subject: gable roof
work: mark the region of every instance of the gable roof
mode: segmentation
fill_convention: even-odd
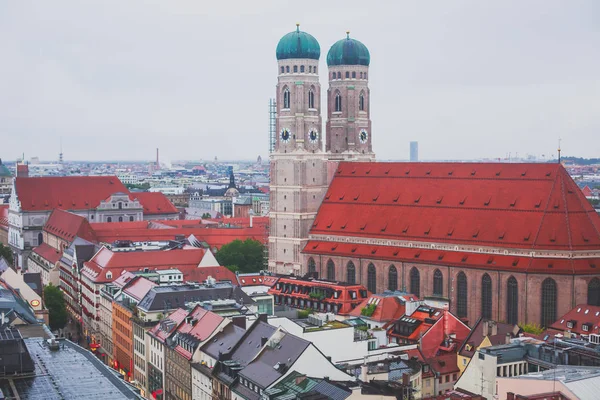
[[[102,201],[117,193],[130,194],[127,189],[116,176],[65,176],[63,177],[17,177],[15,181],[16,193],[21,205],[21,209],[25,211],[44,211],[56,209],[75,210],[96,209]]]
[[[580,335],[585,333],[586,335],[593,334],[600,335],[600,306],[592,306],[581,303],[561,317],[549,327],[549,330],[555,330],[561,332],[569,331]],[[587,331],[583,329],[583,324],[587,324],[588,328]],[[570,322],[572,324],[572,328],[567,327]]]
[[[310,235],[333,235],[448,243],[467,245],[530,249],[567,250],[597,250],[600,245],[600,218],[561,164],[444,163],[427,163],[343,162],[339,165],[310,231]]]
[[[179,308],[173,312],[164,319],[157,324],[151,329],[150,328],[149,334],[157,339],[161,342],[164,343],[167,338],[174,332],[176,327],[184,320],[187,315],[187,311],[183,309]]]
[[[59,209],[53,210],[44,227],[43,230],[69,242],[73,241],[76,236],[92,242],[98,241],[97,240],[96,236],[87,219],[74,213]]]
[[[363,318],[367,318],[374,321],[382,322],[386,322],[398,319],[404,314],[406,309],[405,304],[397,296],[390,296],[372,295],[369,299],[365,299],[362,303],[352,310],[349,314],[351,316]],[[372,303],[377,304],[372,315],[367,317],[362,315],[362,309]]]
[[[164,214],[179,214],[178,210],[164,194],[160,192],[137,192],[132,194],[133,198],[137,198],[143,207],[143,212],[145,215]]]
[[[56,264],[60,260],[62,256],[62,252],[52,247],[46,243],[42,243],[42,244],[34,248],[32,252],[38,255],[52,264]]]
[[[490,341],[493,345],[505,343],[506,334],[511,334],[512,338],[520,329],[514,325],[501,322],[490,321],[480,318],[472,328],[470,333],[463,342],[458,352],[462,356],[471,358],[483,341],[485,337],[489,337]],[[490,322],[496,325],[495,329],[496,333],[492,335],[488,335],[488,332],[484,333],[488,328]],[[469,345],[469,349],[467,349],[467,345]]]
[[[103,246],[89,261],[83,263],[82,273],[95,282],[108,282],[114,280],[124,271],[140,271],[146,268],[151,270],[174,269],[178,269],[185,268],[189,266],[198,266],[207,252],[203,249],[187,249],[183,250],[177,249],[171,250],[149,251],[136,251],[114,252]],[[112,275],[111,279],[106,276],[110,271]]]
[[[175,332],[180,335],[189,335],[200,342],[204,341],[209,338],[211,334],[215,331],[224,320],[224,318],[216,314],[206,310],[199,306],[196,306],[192,311],[187,314],[183,321],[180,322]],[[176,344],[175,349],[178,353],[190,360],[192,355],[193,354],[178,344]],[[188,317],[191,319],[188,324]]]
[[[241,327],[231,323],[224,327],[222,331],[216,334],[210,341],[203,345],[202,350],[205,353],[216,360],[219,360],[219,354],[229,352],[245,334],[246,330]]]

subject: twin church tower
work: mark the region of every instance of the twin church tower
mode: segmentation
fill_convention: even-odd
[[[370,94],[368,86],[370,55],[365,45],[349,36],[337,42],[330,48],[327,57],[329,87],[327,93],[327,118],[325,136],[322,131],[321,102],[321,88],[319,80],[320,45],[313,36],[300,30],[298,24],[296,30],[285,35],[277,44],[278,78],[276,101],[277,109],[276,125],[277,133],[275,149],[271,156],[270,172],[271,178],[269,256],[269,268],[270,272],[304,274],[307,267],[302,265],[300,254],[307,242],[309,231],[339,161],[373,161],[370,109]]]

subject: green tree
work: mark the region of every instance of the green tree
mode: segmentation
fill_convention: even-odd
[[[238,239],[222,246],[220,250],[216,253],[216,257],[219,264],[231,268],[236,267],[242,273],[248,273],[257,272],[263,269],[265,252],[264,251],[264,245],[258,241],[251,239],[246,239],[244,242]]]
[[[211,214],[209,213],[204,213],[203,215],[202,213],[201,219],[209,219],[211,218]]]
[[[54,331],[58,329],[64,328],[68,320],[68,316],[62,291],[56,286],[50,284],[44,288],[44,299],[45,305],[49,312],[49,321],[50,329]]]
[[[1,243],[0,244],[0,257],[2,257],[6,260],[9,265],[13,265],[13,255],[11,250],[10,247],[6,246]]]

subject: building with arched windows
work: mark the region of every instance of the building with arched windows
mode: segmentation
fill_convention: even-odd
[[[303,251],[303,266],[309,265],[319,277],[332,276],[366,286],[373,294],[392,289],[407,291],[422,298],[431,296],[448,298],[453,314],[473,323],[481,317],[511,323],[531,322],[547,326],[578,304],[600,306],[600,218],[561,164],[443,163],[374,163],[341,162],[338,166],[309,233],[309,240]]]
[[[335,43],[329,51],[327,57],[329,84],[327,95],[327,139],[323,136],[321,110],[321,89],[319,78],[320,45],[311,34],[301,31],[298,25],[296,29],[281,38],[276,49],[278,80],[276,90],[276,128],[277,136],[271,156],[270,173],[271,179],[269,257],[269,268],[270,272],[299,274],[303,269],[301,252],[308,240],[308,233],[337,164],[340,160],[371,161],[375,158],[371,147],[370,95],[368,84],[368,73],[370,56],[366,46],[349,36]],[[333,280],[342,278],[331,266],[322,277]]]

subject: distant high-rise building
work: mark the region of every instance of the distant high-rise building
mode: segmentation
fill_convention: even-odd
[[[417,162],[418,160],[418,143],[417,141],[414,141],[410,142],[410,161],[413,162]]]

